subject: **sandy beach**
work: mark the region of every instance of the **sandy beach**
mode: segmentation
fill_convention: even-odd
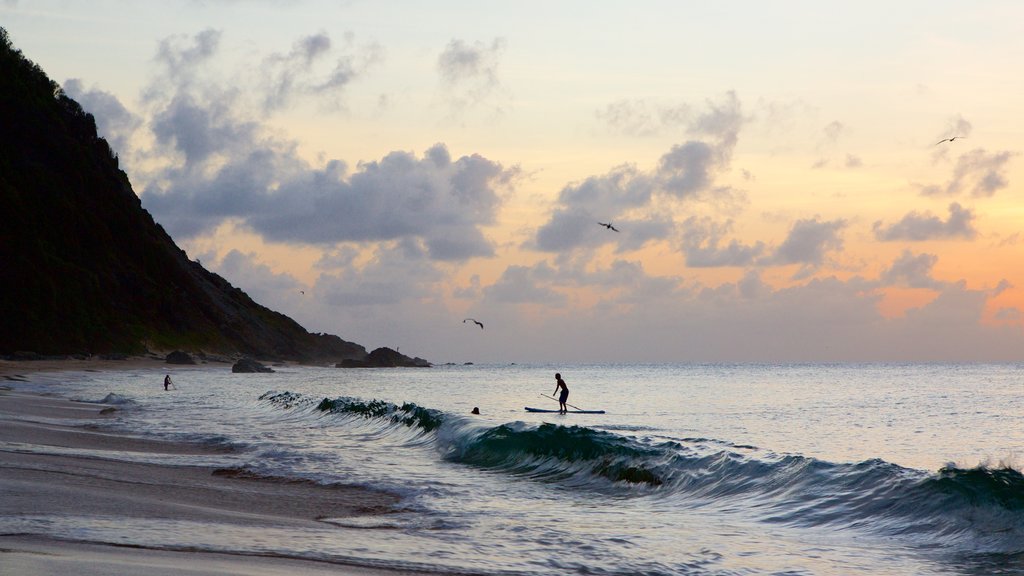
[[[17,381],[26,373],[59,369],[100,369],[112,367],[105,362],[70,361],[66,362],[3,362],[0,366],[0,510],[0,517],[63,515],[112,519],[137,517],[171,521],[196,521],[256,527],[296,527],[318,525],[322,519],[386,513],[398,500],[394,495],[352,486],[327,486],[311,483],[252,477],[230,469],[205,466],[179,466],[125,461],[119,454],[140,453],[202,456],[207,462],[222,449],[107,433],[95,424],[110,415],[106,406],[76,402],[60,397],[17,391]],[[4,574],[33,575],[54,574],[105,575],[221,574],[226,575],[342,574],[361,575],[405,573],[296,559],[143,548],[52,540],[40,535],[1,534],[0,539],[0,566]],[[152,367],[161,366],[154,360],[142,360]]]

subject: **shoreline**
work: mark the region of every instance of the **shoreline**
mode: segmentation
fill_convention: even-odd
[[[124,459],[121,454],[171,455],[187,459],[191,454],[208,462],[226,449],[108,432],[94,426],[107,417],[103,412],[107,406],[73,401],[62,396],[17,391],[11,387],[24,374],[41,371],[99,369],[98,364],[114,364],[105,369],[168,366],[161,361],[150,360],[130,365],[120,361],[60,361],[57,368],[44,361],[17,362],[31,367],[0,365],[0,494],[0,518],[60,516],[95,517],[106,521],[135,518],[169,522],[186,521],[251,528],[323,527],[327,518],[371,516],[392,512],[399,499],[396,495],[359,486],[329,485],[256,477],[226,466],[157,464]],[[168,574],[276,575],[295,574],[336,574],[357,576],[417,574],[421,572],[374,568],[308,559],[225,552],[186,551],[139,546],[53,539],[47,534],[4,534],[0,534],[0,563],[23,575],[69,573],[88,575]]]

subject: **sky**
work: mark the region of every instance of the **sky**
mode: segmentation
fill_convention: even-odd
[[[817,1],[451,2],[276,0],[0,0],[0,23],[16,46],[93,115],[146,208],[191,258],[307,328],[373,347],[385,346],[435,362],[641,362],[1024,361],[1024,145],[1022,3],[1011,1]]]

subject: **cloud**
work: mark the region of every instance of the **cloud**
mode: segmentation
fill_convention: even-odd
[[[333,41],[327,34],[321,33],[302,38],[295,42],[291,50],[286,54],[275,53],[265,58],[260,69],[260,88],[264,95],[263,100],[264,111],[269,112],[287,107],[297,95],[305,94],[322,95],[337,94],[383,59],[383,49],[376,42],[359,47],[354,46],[354,35],[346,33],[343,53],[334,60],[334,64],[330,71],[323,73],[317,70],[316,64],[329,56],[333,49]]]
[[[633,100],[623,99],[607,105],[605,109],[597,111],[595,115],[598,119],[603,120],[613,132],[630,136],[646,137],[663,133],[667,130],[686,125],[692,114],[692,108],[686,104],[681,104],[674,106],[660,106],[651,104],[643,100]]]
[[[539,304],[556,307],[564,306],[567,302],[566,296],[550,288],[543,285],[545,281],[550,280],[554,272],[545,262],[532,267],[514,265],[507,267],[499,279],[492,285],[483,289],[485,302],[491,301],[506,304]]]
[[[86,90],[79,79],[72,78],[65,81],[63,88],[66,94],[77,102],[86,110],[93,114],[96,121],[98,134],[107,140],[113,150],[118,154],[130,152],[131,148],[130,143],[133,136],[143,123],[142,118],[128,110],[117,97],[110,93],[95,88]]]
[[[990,153],[983,149],[975,149],[960,156],[957,160],[951,177],[945,185],[932,184],[919,186],[921,194],[927,196],[956,196],[967,193],[976,198],[986,198],[991,197],[1000,190],[1010,185],[1006,175],[1007,164],[1017,153],[1006,151]]]
[[[206,29],[190,38],[184,35],[175,35],[161,40],[154,60],[165,75],[164,80],[173,82],[182,89],[188,89],[199,80],[200,73],[218,51],[221,43],[222,32],[212,29]],[[156,82],[145,93],[146,99],[159,99],[162,95],[163,82]]]
[[[406,240],[393,243],[377,248],[368,262],[362,265],[349,265],[342,269],[321,274],[313,288],[326,305],[341,307],[352,307],[396,306],[405,303],[417,304],[423,300],[437,297],[437,283],[443,279],[443,274],[425,255],[415,243]]]
[[[689,217],[683,224],[682,245],[688,267],[698,268],[705,267],[742,267],[752,265],[765,251],[765,243],[759,242],[752,245],[744,245],[734,239],[724,246],[720,246],[724,237],[732,231],[732,220],[719,225],[708,218]]]
[[[945,221],[928,213],[910,212],[898,222],[887,227],[883,226],[881,220],[874,223],[873,228],[876,239],[883,241],[923,241],[943,239],[961,239],[972,240],[978,235],[973,223],[975,216],[971,210],[965,209],[958,203],[954,202],[949,205],[950,217]]]
[[[638,247],[647,241],[665,238],[677,228],[673,220],[663,215],[633,220],[644,229],[644,233],[631,233],[618,238],[595,234],[593,227],[595,222],[622,222],[622,215],[628,212],[651,207],[658,197],[671,201],[735,201],[739,196],[733,189],[716,185],[716,177],[727,170],[744,120],[739,99],[734,92],[728,92],[719,102],[708,101],[704,110],[686,119],[688,130],[706,139],[688,141],[673,146],[659,158],[655,169],[643,171],[631,164],[623,164],[600,176],[591,176],[580,182],[568,185],[559,193],[559,205],[553,210],[550,220],[539,227],[535,239],[525,246],[549,252],[557,252],[583,247],[592,248],[613,240],[629,240],[623,247]]]
[[[169,42],[161,43],[161,60],[169,63],[161,98],[151,100],[152,128],[162,166],[149,173],[142,202],[175,238],[184,239],[208,233],[229,219],[272,241],[329,247],[344,242],[406,241],[420,243],[431,259],[449,261],[493,255],[493,244],[484,237],[481,227],[493,223],[501,202],[497,190],[510,184],[519,173],[476,154],[453,159],[443,143],[431,147],[420,157],[405,151],[391,152],[379,160],[359,163],[353,171],[342,161],[331,160],[314,167],[297,154],[298,143],[272,136],[238,92],[211,79],[200,82],[195,70],[182,63],[211,57],[208,36],[199,35],[193,45],[178,46],[177,53]],[[314,60],[327,49],[324,37],[309,37],[298,43],[286,60]],[[175,84],[176,72],[187,69],[187,80]]]
[[[932,271],[938,260],[937,256],[930,254],[922,254],[914,255],[909,250],[905,250],[898,259],[894,261],[891,267],[881,273],[880,280],[887,285],[902,285],[912,288],[918,288],[941,289],[944,283],[935,280],[932,276]]]
[[[839,138],[848,132],[848,128],[841,122],[835,120],[826,125],[823,130],[826,141],[830,144],[834,145],[838,143]]]
[[[1008,322],[1020,322],[1024,317],[1024,313],[1019,309],[1015,307],[1002,307],[995,312],[994,317],[997,320]]]
[[[824,263],[827,253],[831,251],[840,251],[843,247],[841,232],[847,225],[846,220],[840,219],[829,221],[819,221],[815,218],[798,220],[792,227],[787,237],[768,260],[769,263],[784,265],[791,264],[800,264],[806,267],[817,267]]]
[[[498,73],[499,64],[507,42],[502,38],[495,38],[489,45],[479,41],[469,44],[460,39],[452,39],[438,56],[436,67],[445,90],[452,101],[453,109],[476,106],[500,91],[502,87]]]
[[[963,282],[942,282],[931,278],[935,257],[905,253],[878,279],[855,277],[844,280],[833,277],[817,278],[776,287],[766,282],[756,270],[750,270],[738,281],[707,288],[686,279],[648,276],[638,263],[621,261],[587,272],[578,259],[554,267],[546,263],[535,267],[512,266],[495,285],[485,287],[488,341],[481,354],[501,358],[530,358],[536,361],[597,361],[607,358],[627,357],[639,361],[887,361],[891,360],[954,361],[965,359],[1016,359],[1024,342],[1024,331],[1007,321],[998,326],[981,324],[988,302],[996,295],[990,290],[968,290]],[[898,318],[885,318],[879,310],[885,284],[927,286],[936,292],[934,299]],[[553,295],[592,291],[601,286],[598,304],[580,309],[545,304]],[[497,298],[496,286],[501,286],[502,298]]]
[[[937,136],[935,140],[938,141],[953,137],[965,138],[970,136],[973,128],[972,123],[967,120],[961,115],[958,114],[948,120],[945,127]]]
[[[610,103],[602,110],[595,111],[595,116],[603,122],[614,132],[632,136],[651,136],[681,129],[695,136],[710,136],[724,145],[722,149],[731,152],[741,127],[747,120],[743,115],[740,101],[735,91],[729,91],[717,100],[706,100],[701,108],[685,103],[665,105],[637,99],[624,99]]]
[[[812,164],[812,169],[821,169],[827,167],[834,160],[838,160],[843,167],[850,169],[863,167],[863,160],[855,154],[847,153],[841,159],[837,159],[840,140],[850,133],[850,127],[836,119],[825,126],[822,130],[822,136],[817,146],[818,151],[822,156]]]

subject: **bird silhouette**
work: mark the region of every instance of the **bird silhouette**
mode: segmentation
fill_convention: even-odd
[[[612,231],[616,232],[620,231],[614,227],[611,223],[606,223],[598,222],[598,224],[607,228]]]
[[[966,138],[962,136],[952,136],[954,137],[946,138],[941,140],[935,144],[936,146],[945,142],[952,142],[957,139],[960,138]]]
[[[483,323],[471,318],[463,319],[463,323],[466,323],[467,321],[471,321],[477,325],[482,329],[484,328],[484,327]]]

